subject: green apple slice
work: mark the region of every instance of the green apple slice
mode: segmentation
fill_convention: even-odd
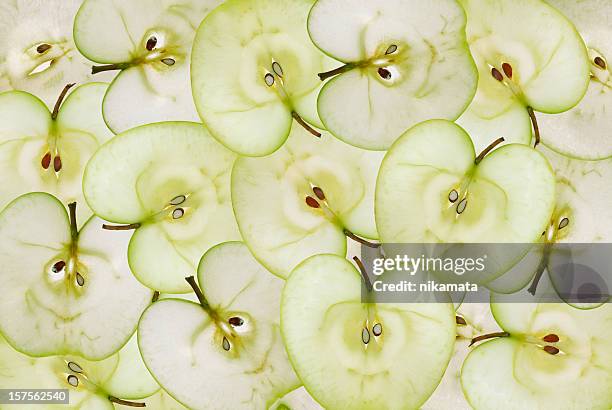
[[[508,142],[529,143],[530,131],[527,126],[528,121],[532,121],[534,126],[536,146],[540,138],[535,112],[556,113],[564,112],[576,105],[583,97],[587,89],[590,69],[585,46],[574,26],[560,13],[541,0],[459,0],[467,14],[467,40],[479,73],[478,90],[474,99],[459,122],[469,130],[477,145],[485,146],[499,137],[505,137]]]
[[[552,169],[544,156],[530,147],[519,144],[509,144],[495,150],[487,155],[493,144],[476,156],[472,142],[463,129],[451,122],[443,120],[431,120],[415,126],[404,134],[388,152],[381,166],[376,189],[376,220],[381,240],[386,243],[424,243],[433,242],[470,243],[529,243],[539,238],[553,212],[555,187]]]
[[[592,310],[579,310],[565,304],[552,303],[536,304],[514,303],[493,303],[492,310],[495,318],[509,336],[485,342],[470,353],[463,365],[461,379],[465,395],[474,409],[490,409],[493,402],[498,409],[532,409],[541,408],[570,409],[582,408],[595,409],[609,409],[612,405],[612,328],[608,325],[612,320],[612,305],[607,304]]]
[[[344,256],[346,252],[346,236],[357,235],[369,238],[377,238],[373,209],[374,203],[373,199],[376,174],[384,153],[365,151],[339,141],[328,134],[322,135],[321,139],[314,139],[302,128],[294,128],[286,144],[274,154],[260,158],[241,157],[237,160],[232,173],[232,202],[238,225],[245,242],[258,260],[274,274],[286,278],[294,267],[306,257],[320,253],[333,253]]]
[[[197,120],[198,116],[194,108],[189,83],[189,65],[191,48],[196,28],[207,13],[219,4],[221,0],[172,0],[160,2],[156,0],[132,0],[127,2],[110,0],[85,0],[77,13],[74,24],[74,39],[81,53],[93,61],[103,65],[93,67],[94,74],[106,71],[121,70],[108,89],[103,106],[104,117],[111,129],[117,133],[139,125],[170,120]]]
[[[428,398],[441,380],[452,353],[455,339],[455,316],[452,304],[442,303],[391,304],[361,303],[361,276],[351,263],[338,255],[314,255],[301,263],[291,274],[283,291],[281,310],[281,329],[289,357],[298,375],[311,395],[325,408],[349,408],[370,409],[393,408],[419,408]]]
[[[323,408],[314,400],[303,386],[301,386],[278,399],[273,405],[268,408],[271,410],[323,410]]]
[[[184,278],[195,272],[201,255],[212,246],[220,242],[240,238],[230,203],[230,174],[235,155],[214,140],[201,124],[182,122],[166,122],[138,127],[122,133],[98,150],[86,168],[83,184],[85,198],[96,214],[108,221],[125,225],[105,227],[109,229],[135,229],[128,250],[129,263],[133,273],[141,282],[155,290],[171,293],[189,292],[189,287]]]
[[[173,398],[167,392],[162,389],[161,388],[158,392],[142,401],[146,404],[146,407],[150,409],[171,410],[190,410],[181,404]]]
[[[322,128],[316,109],[316,100],[321,84],[315,74],[330,67],[331,60],[313,46],[306,31],[306,20],[313,0],[228,0],[207,16],[199,28],[194,42],[192,60],[192,88],[195,104],[202,119],[213,135],[222,143],[234,151],[243,155],[258,156],[270,154],[281,146],[287,138],[295,121],[315,135],[320,136],[309,124]]]
[[[144,312],[139,325],[138,334],[140,350],[145,363],[155,378],[176,400],[193,409],[233,409],[244,408],[261,409],[273,403],[276,399],[300,385],[290,365],[281,339],[279,310],[281,291],[284,283],[256,262],[245,245],[239,242],[227,242],[212,248],[203,256],[198,269],[198,281],[202,287],[200,291],[193,277],[189,278],[200,300],[200,304],[178,299],[166,299],[155,302]]]
[[[407,129],[420,122],[432,118],[457,119],[473,98],[477,83],[477,73],[469,52],[465,36],[466,15],[455,0],[445,0],[426,3],[416,0],[398,0],[379,2],[344,0],[318,0],[312,8],[308,21],[309,34],[316,45],[339,62],[334,70],[318,74],[322,80],[336,76],[321,89],[318,101],[318,112],[325,127],[334,135],[350,144],[368,149],[385,150]]]
[[[575,24],[586,44],[590,63],[590,81],[586,95],[576,107],[562,115],[544,115],[539,118],[542,129],[542,141],[549,147],[571,157],[594,160],[612,157],[612,133],[609,123],[609,113],[612,109],[612,76],[611,71],[612,45],[610,41],[612,34],[612,3],[603,1],[591,0],[576,1],[572,0],[546,0],[549,4],[555,7],[564,14]]]
[[[66,86],[56,104],[56,108],[51,113],[42,101],[30,94],[19,91],[13,91],[0,94],[0,210],[18,196],[28,192],[41,191],[52,193],[65,203],[76,202],[83,205],[79,213],[79,227],[92,215],[83,198],[81,185],[83,173],[86,163],[100,145],[112,136],[101,116],[100,109],[103,96],[107,88],[107,84],[93,83],[78,87],[64,100],[65,93],[70,86]]]
[[[8,205],[0,215],[0,264],[3,268],[0,285],[5,292],[0,301],[0,331],[11,345],[20,351],[31,356],[43,356],[63,354],[74,354],[93,360],[105,358],[117,351],[125,344],[136,328],[141,313],[149,303],[152,293],[131,276],[125,251],[130,237],[128,232],[114,233],[103,230],[101,219],[93,218],[78,232],[75,217],[76,203],[70,204],[70,218],[63,205],[54,197],[45,193],[30,193],[20,197]]]

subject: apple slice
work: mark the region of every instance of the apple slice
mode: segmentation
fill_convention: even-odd
[[[278,399],[273,405],[268,408],[271,410],[323,410],[323,408],[314,400],[303,386],[301,386]]]
[[[183,278],[196,271],[200,256],[212,246],[220,242],[240,238],[230,203],[230,174],[235,155],[214,140],[201,124],[182,122],[167,122],[138,127],[120,134],[100,149],[89,162],[85,172],[83,186],[85,198],[96,214],[108,221],[124,225],[104,227],[113,230],[135,229],[128,250],[129,263],[133,273],[141,282],[155,290],[171,293],[188,292],[190,288]]]
[[[378,178],[376,196],[376,220],[381,240],[386,243],[421,243],[438,242],[461,243],[508,243],[512,242],[527,243],[537,240],[548,222],[554,206],[554,175],[550,166],[542,154],[527,146],[519,144],[506,145],[489,153],[499,139],[476,156],[472,142],[463,129],[451,122],[443,120],[431,120],[415,126],[404,134],[388,152],[381,166]]]
[[[608,325],[612,320],[612,305],[606,304],[594,310],[580,310],[562,303],[529,304],[525,303],[492,303],[492,311],[497,321],[506,333],[497,339],[488,341],[479,346],[469,354],[462,368],[461,380],[466,397],[474,409],[490,409],[493,402],[498,409],[528,409],[545,408],[568,409],[578,408],[599,409],[609,409],[612,405],[612,328]]]
[[[121,70],[110,86],[104,100],[103,113],[108,126],[117,133],[136,126],[156,122],[172,120],[197,120],[198,116],[193,105],[189,82],[189,69],[190,53],[196,27],[208,12],[219,4],[221,0],[170,0],[161,2],[156,0],[135,0],[118,2],[113,0],[85,0],[77,13],[74,23],[74,38],[79,51],[91,60],[101,64],[92,68],[94,74],[106,71]]]
[[[594,0],[589,0],[577,2],[572,0],[546,0],[549,4],[555,7],[564,14],[575,24],[586,44],[590,63],[590,81],[586,95],[576,107],[562,115],[543,115],[539,118],[542,129],[542,141],[549,147],[570,157],[594,160],[612,157],[612,134],[609,123],[609,113],[612,109],[612,80],[611,69],[612,45],[610,41],[612,34],[612,3]]]
[[[339,61],[334,70],[318,74],[322,81],[334,76],[321,90],[318,100],[318,112],[325,127],[334,135],[350,144],[368,149],[385,150],[407,129],[420,122],[432,118],[457,119],[473,98],[477,83],[477,73],[469,52],[465,36],[466,15],[455,0],[428,2],[416,0],[359,1],[349,0],[318,0],[313,6],[308,21],[308,29],[313,42],[322,50]]]
[[[162,389],[161,388],[158,392],[142,401],[146,404],[146,407],[150,409],[171,410],[190,410],[181,404],[173,398],[167,392]]]
[[[419,408],[432,393],[440,381],[452,354],[455,337],[455,316],[452,304],[444,303],[380,303],[362,303],[361,276],[351,263],[338,255],[314,255],[297,266],[288,279],[283,291],[281,309],[281,328],[287,351],[296,372],[312,396],[325,408],[355,408],[356,404],[363,409],[400,408]]]
[[[83,198],[81,185],[83,172],[87,162],[100,145],[113,135],[104,123],[100,110],[103,96],[107,88],[106,84],[94,83],[78,87],[63,100],[72,84],[65,87],[55,105],[53,112],[49,111],[43,102],[33,95],[19,91],[13,91],[0,94],[0,209],[4,208],[9,202],[22,194],[35,191],[43,191],[55,194],[63,203],[76,202],[83,205],[79,211],[79,227],[92,215]]]
[[[76,203],[69,204],[70,218],[61,202],[47,193],[30,193],[22,196],[9,204],[0,215],[0,264],[3,268],[0,283],[5,295],[0,300],[0,331],[11,345],[20,351],[31,356],[44,356],[62,354],[75,354],[91,360],[97,360],[107,357],[120,349],[134,332],[140,315],[151,300],[152,292],[134,279],[130,272],[125,254],[130,235],[126,232],[112,233],[101,229],[101,219],[91,218],[79,232],[76,225]]]
[[[227,0],[206,17],[198,30],[193,48],[192,65],[192,88],[195,104],[202,119],[213,135],[222,143],[234,151],[243,155],[258,156],[270,154],[281,146],[287,138],[293,125],[294,120],[314,135],[320,136],[309,124],[322,128],[316,109],[316,99],[321,85],[315,74],[330,67],[331,61],[311,43],[306,28],[306,20],[313,0]]]
[[[200,304],[178,299],[166,299],[155,302],[143,313],[138,330],[139,346],[145,363],[155,378],[176,400],[193,409],[211,409],[265,408],[281,396],[299,386],[299,381],[295,375],[287,358],[280,334],[279,307],[283,281],[271,274],[255,261],[245,245],[239,242],[227,242],[214,247],[203,256],[198,269],[198,281],[202,287],[201,291],[193,277],[187,278],[200,300]]]
[[[499,137],[506,137],[508,142],[529,143],[527,122],[531,119],[535,132],[535,146],[541,141],[535,112],[556,114],[569,110],[581,100],[587,90],[590,69],[585,46],[574,26],[560,13],[541,0],[459,0],[467,14],[467,40],[478,69],[479,79],[476,96],[466,112],[458,122],[468,130],[479,147],[486,146]]]
[[[237,160],[232,173],[232,202],[237,221],[244,240],[255,257],[274,274],[286,278],[294,267],[306,257],[320,253],[333,253],[345,256],[347,236],[360,240],[356,235],[368,238],[377,238],[373,209],[373,199],[376,174],[384,153],[364,151],[339,141],[328,134],[322,135],[321,139],[314,139],[303,129],[296,127],[283,147],[271,155],[260,158],[241,157]]]

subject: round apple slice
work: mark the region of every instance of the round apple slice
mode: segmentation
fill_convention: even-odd
[[[171,293],[188,292],[190,288],[183,278],[196,270],[201,255],[212,246],[220,242],[240,238],[230,203],[230,174],[235,155],[214,140],[201,124],[182,122],[166,122],[138,127],[120,134],[100,149],[89,162],[84,175],[84,195],[96,214],[108,221],[124,225],[105,225],[106,229],[118,230],[135,229],[128,250],[129,262],[133,273],[141,282],[155,290]]]
[[[45,193],[31,193],[20,197],[7,206],[0,216],[0,265],[3,273],[0,277],[0,286],[5,292],[0,301],[0,331],[11,345],[20,351],[31,356],[44,356],[62,354],[74,354],[93,360],[105,358],[117,351],[125,344],[134,331],[141,313],[149,303],[152,292],[134,279],[130,272],[125,252],[130,236],[127,232],[114,233],[103,230],[101,219],[93,218],[78,232],[76,224],[76,203],[69,204],[71,216],[69,218],[63,205],[54,197]]]
[[[281,329],[289,357],[298,375],[311,395],[325,408],[354,408],[356,403],[363,409],[400,408],[419,408],[428,398],[441,380],[452,353],[455,339],[455,314],[452,304],[442,303],[390,304],[362,303],[361,276],[351,263],[338,255],[314,255],[301,263],[291,274],[283,291],[281,309]]]
[[[505,337],[485,342],[470,353],[463,365],[461,379],[465,394],[473,409],[490,409],[493,402],[498,409],[527,409],[546,408],[569,409],[581,408],[596,409],[609,409],[612,405],[612,328],[608,325],[612,320],[612,305],[606,304],[593,310],[580,310],[562,303],[529,304],[521,303],[493,303],[491,309],[500,326],[506,331]]]
[[[459,122],[469,130],[477,144],[486,146],[498,137],[507,137],[508,142],[529,143],[527,121],[533,122],[536,146],[540,141],[539,128],[535,112],[558,113],[569,110],[581,100],[588,87],[589,65],[585,46],[574,26],[563,15],[541,0],[459,0],[467,14],[467,40],[479,73],[478,89],[475,98]]]
[[[577,2],[572,0],[546,0],[549,4],[555,7],[564,14],[575,24],[586,44],[590,63],[590,81],[586,95],[576,107],[562,115],[544,115],[539,118],[542,129],[542,141],[549,147],[570,157],[594,160],[612,157],[612,133],[609,123],[609,113],[612,109],[612,77],[610,64],[612,64],[612,45],[610,41],[612,37],[612,3],[593,0],[589,0]]]
[[[426,3],[416,0],[392,0],[375,2],[362,0],[319,0],[313,6],[308,21],[308,31],[314,43],[322,50],[339,61],[335,69],[318,74],[322,81],[334,76],[321,90],[318,100],[318,112],[325,127],[334,135],[350,144],[368,149],[385,150],[407,129],[419,122],[433,118],[456,120],[473,98],[477,83],[477,75],[465,38],[465,14],[455,0],[445,0]]]
[[[234,151],[243,155],[258,156],[270,154],[281,146],[288,137],[294,121],[318,137],[320,133],[307,124],[322,128],[316,109],[316,99],[321,85],[315,74],[328,68],[331,61],[311,43],[306,30],[306,20],[313,0],[227,0],[202,21],[194,42],[192,62],[192,84],[194,100],[200,116],[211,132],[219,141]]]
[[[322,135],[320,140],[314,139],[305,131],[300,128],[294,128],[285,146],[270,156],[259,158],[242,157],[237,160],[232,173],[232,202],[239,227],[245,242],[256,258],[274,274],[286,278],[294,267],[306,257],[320,253],[333,253],[345,256],[347,236],[363,241],[360,237],[377,238],[373,209],[373,198],[376,176],[383,153],[365,151],[346,144],[327,134]]]
[[[35,191],[42,191],[52,193],[66,203],[75,201],[82,205],[79,214],[79,227],[92,215],[83,198],[81,185],[83,173],[86,163],[100,145],[113,135],[104,123],[100,111],[103,96],[107,88],[106,84],[94,83],[78,87],[64,100],[66,94],[72,85],[66,86],[56,102],[53,112],[49,112],[44,103],[33,95],[19,91],[8,92],[0,94],[0,210],[12,200],[22,194]]]
[[[451,122],[443,120],[432,120],[417,125],[405,133],[388,152],[381,166],[376,189],[376,220],[381,240],[385,243],[421,243],[438,242],[461,243],[529,243],[538,239],[548,222],[554,206],[554,175],[545,157],[536,150],[521,144],[509,144],[490,152],[502,139],[496,141],[476,156],[472,142],[463,129]]]
[[[200,299],[200,304],[178,299],[165,299],[154,303],[143,313],[138,330],[139,346],[145,363],[155,378],[176,400],[193,409],[257,409],[266,408],[279,397],[300,385],[286,356],[279,328],[279,306],[283,281],[271,274],[255,261],[245,245],[239,242],[227,242],[212,248],[203,256],[198,269],[199,288],[193,277],[187,279]]]
[[[190,53],[196,27],[208,12],[219,4],[221,0],[173,0],[161,2],[154,0],[136,0],[118,2],[111,0],[86,0],[78,11],[74,23],[74,39],[81,53],[91,60],[101,64],[93,67],[93,74],[107,71],[122,70],[110,86],[104,100],[103,109],[104,118],[111,129],[117,133],[136,126],[156,122],[172,120],[197,120],[198,116],[193,105],[189,82],[189,69]]]

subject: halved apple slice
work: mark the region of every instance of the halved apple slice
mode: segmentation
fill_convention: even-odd
[[[161,389],[158,392],[142,401],[146,404],[146,407],[150,409],[173,410],[190,410],[181,404],[173,398],[165,390]]]
[[[314,400],[303,386],[301,386],[278,399],[273,405],[269,407],[269,410],[323,410],[323,408]]]
[[[469,136],[458,126],[451,122],[443,120],[433,120],[419,124],[405,133],[388,152],[381,166],[376,189],[376,220],[381,240],[386,243],[418,243],[439,242],[462,243],[513,242],[528,243],[538,239],[548,222],[554,206],[554,176],[550,166],[542,154],[527,146],[520,144],[506,145],[489,153],[501,139],[494,142],[477,156]]]
[[[295,370],[309,392],[325,408],[350,408],[371,409],[394,408],[419,408],[437,387],[452,354],[455,337],[455,316],[452,304],[446,303],[380,303],[362,303],[361,276],[351,263],[338,255],[314,255],[297,266],[288,279],[283,292],[281,311],[281,328],[287,351]]]
[[[104,65],[93,67],[93,73],[122,70],[110,86],[104,100],[103,108],[104,118],[111,129],[117,133],[136,126],[156,122],[174,120],[198,120],[190,91],[189,80],[189,65],[191,48],[196,28],[204,16],[213,8],[219,4],[221,0],[170,0],[166,1],[148,0],[115,1],[111,0],[85,0],[74,19],[74,39],[80,52],[91,60]]]
[[[299,386],[299,381],[295,375],[287,358],[280,334],[279,321],[280,295],[284,282],[270,273],[255,261],[245,245],[239,242],[227,242],[212,248],[203,256],[198,269],[199,288],[193,277],[188,278],[200,300],[200,304],[178,299],[165,299],[154,303],[143,313],[138,330],[139,346],[145,363],[158,382],[178,401],[193,409],[251,409],[266,408],[281,396]]]
[[[497,409],[529,409],[544,408],[567,409],[609,409],[612,405],[612,329],[609,325],[612,320],[612,305],[606,304],[594,310],[580,310],[562,303],[529,304],[525,303],[492,303],[492,311],[497,321],[506,333],[498,339],[485,342],[469,354],[462,368],[461,382],[467,398],[474,409],[490,409],[493,403]]]
[[[508,142],[530,143],[528,121],[533,122],[536,146],[540,140],[539,129],[535,112],[552,113],[564,112],[577,104],[585,94],[588,85],[589,65],[585,46],[574,26],[560,13],[541,0],[459,0],[467,14],[467,40],[479,73],[478,91],[472,103],[458,122],[468,130],[479,147],[486,146],[499,137],[506,137]]]
[[[115,234],[101,229],[101,219],[93,218],[78,232],[76,222],[76,203],[69,204],[70,218],[61,202],[47,193],[30,193],[22,196],[8,205],[0,215],[0,264],[2,271],[0,286],[5,292],[0,301],[0,331],[15,348],[31,356],[44,356],[60,354],[75,354],[95,361],[107,357],[124,345],[136,328],[138,319],[151,298],[152,292],[133,278],[128,267],[125,251],[130,235],[125,232]]]
[[[86,163],[100,145],[113,135],[104,123],[100,110],[103,96],[107,88],[106,84],[94,83],[78,87],[64,100],[71,85],[65,87],[55,105],[53,112],[49,111],[43,102],[33,95],[19,91],[8,92],[0,94],[0,209],[21,194],[36,191],[44,191],[54,194],[66,204],[75,201],[81,205],[79,215],[79,227],[92,215],[83,198],[81,185],[83,173]]]
[[[182,122],[165,122],[138,127],[122,133],[98,150],[86,168],[83,184],[84,194],[89,204],[96,214],[108,221],[125,225],[104,227],[112,230],[135,229],[128,250],[129,263],[134,275],[144,284],[155,290],[171,293],[187,292],[190,288],[183,278],[196,271],[200,256],[212,246],[220,242],[240,238],[230,203],[230,172],[235,158],[234,154],[215,141],[201,124]]]
[[[334,135],[350,144],[368,149],[385,150],[407,129],[419,122],[433,118],[456,119],[465,109],[473,97],[477,83],[477,73],[469,52],[465,36],[465,14],[455,0],[425,2],[414,0],[359,1],[349,0],[318,0],[312,8],[308,21],[308,30],[313,41],[321,50],[340,61],[334,70],[319,74],[321,80],[336,76],[323,87],[318,99],[318,112],[325,127]]]
[[[321,85],[315,74],[326,69],[331,61],[311,43],[306,30],[306,20],[313,0],[228,0],[207,16],[200,26],[194,43],[192,61],[192,90],[196,106],[203,121],[217,139],[232,150],[243,155],[258,156],[270,154],[282,145],[292,129],[294,120],[313,134],[320,136],[309,124],[322,128],[316,109],[316,99]]]
[[[257,259],[274,274],[286,278],[294,267],[306,257],[320,253],[333,253],[344,256],[346,252],[346,236],[361,240],[356,235],[371,238],[378,237],[373,216],[373,198],[376,176],[383,153],[364,151],[337,140],[328,134],[322,135],[321,139],[314,139],[300,127],[294,128],[285,146],[273,154],[263,158],[252,158],[242,157],[237,160],[232,173],[232,204],[244,240]]]

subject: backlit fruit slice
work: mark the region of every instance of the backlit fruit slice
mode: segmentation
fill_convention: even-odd
[[[201,124],[182,122],[167,122],[138,127],[122,133],[98,150],[87,166],[84,177],[84,194],[93,211],[105,220],[124,225],[112,226],[106,225],[107,229],[135,229],[128,250],[129,262],[133,273],[141,282],[155,290],[171,293],[188,292],[190,288],[183,278],[195,272],[201,255],[212,246],[223,241],[240,238],[230,203],[230,172],[235,158],[234,154],[215,141]]]
[[[471,139],[463,129],[451,122],[443,120],[432,120],[420,124],[407,131],[390,149],[382,163],[378,178],[376,196],[376,220],[381,240],[386,243],[422,243],[435,242],[464,243],[511,242],[528,243],[538,239],[548,222],[554,206],[554,177],[551,167],[543,155],[530,147],[520,144],[509,144],[488,153],[500,139],[476,156]]]
[[[237,160],[232,173],[232,204],[244,240],[257,259],[274,274],[286,278],[294,267],[306,257],[320,253],[332,253],[345,256],[347,236],[377,238],[373,209],[374,203],[373,199],[376,175],[384,153],[364,151],[337,140],[328,134],[322,135],[321,139],[314,139],[305,131],[300,128],[294,128],[285,146],[271,155],[260,158],[241,157]]]
[[[150,394],[160,388],[149,374],[139,355],[135,338],[130,341],[126,347],[119,352],[101,361],[89,361],[77,356],[57,356],[37,358],[28,357],[15,350],[0,337],[0,388],[20,391],[26,389],[66,389],[70,404],[19,404],[18,408],[29,410],[48,409],[115,410],[113,403],[132,407],[142,407],[142,400],[130,401],[120,395],[124,392],[133,397],[142,397],[141,394]],[[123,361],[133,363],[136,367],[130,370],[131,378],[127,379],[123,365]],[[148,387],[143,390],[146,381]]]
[[[475,98],[459,122],[469,130],[479,145],[487,145],[498,137],[508,137],[508,141],[528,143],[526,121],[532,120],[535,131],[535,144],[539,142],[539,132],[535,112],[552,113],[564,112],[577,104],[584,95],[588,87],[589,65],[585,46],[574,26],[561,14],[541,0],[459,0],[467,14],[467,40],[479,73],[478,89]],[[517,105],[524,107],[522,114],[517,111]]]
[[[160,389],[157,393],[141,401],[145,402],[147,408],[151,409],[172,410],[190,410],[178,402],[162,389]]]
[[[611,72],[612,46],[610,39],[612,35],[612,3],[604,1],[590,0],[577,1],[571,0],[546,0],[564,14],[575,24],[586,44],[590,63],[590,81],[586,95],[578,105],[570,111],[560,116],[544,115],[539,118],[542,131],[542,140],[544,144],[568,156],[593,160],[612,157],[612,131],[609,124],[612,107],[612,76]]]
[[[202,19],[220,0],[197,1],[193,0],[135,0],[125,1],[103,0],[85,0],[74,21],[74,36],[76,44],[83,55],[100,64],[92,69],[94,74],[105,71],[122,70],[110,86],[104,100],[103,111],[106,122],[113,131],[120,132],[139,125],[170,120],[194,120],[198,119],[193,103],[189,83],[189,65],[191,48],[196,28]]]
[[[324,410],[310,395],[303,386],[301,386],[278,399],[269,409],[272,410]]]
[[[477,73],[465,39],[466,16],[456,0],[425,2],[417,0],[387,0],[383,1],[351,0],[318,0],[313,7],[308,20],[308,29],[313,42],[322,50],[339,61],[334,70],[318,74],[322,80],[336,76],[324,86],[318,99],[318,111],[324,125],[331,133],[350,144],[368,149],[385,150],[407,129],[422,121],[434,118],[454,120],[464,111],[474,95],[477,83]]]
[[[281,329],[289,357],[298,375],[311,395],[324,407],[336,409],[345,408],[375,409],[392,408],[418,409],[427,399],[438,385],[451,356],[455,339],[455,316],[452,304],[440,303],[390,304],[362,303],[361,275],[346,259],[336,255],[316,255],[305,260],[293,271],[284,288],[281,307]]]
[[[15,90],[22,90],[38,96],[51,109],[57,97],[67,82],[83,82],[90,79],[91,63],[79,54],[72,38],[72,22],[82,0],[45,0],[44,2],[28,0],[1,1],[0,8],[0,91]]]
[[[192,88],[195,104],[202,119],[213,135],[222,143],[234,151],[243,155],[258,156],[270,154],[281,146],[287,138],[292,127],[304,127],[314,134],[319,135],[309,124],[322,128],[316,109],[316,100],[321,84],[316,75],[330,66],[331,61],[311,43],[306,28],[306,20],[313,0],[228,0],[206,17],[198,30],[193,49],[192,62]]]
[[[612,305],[606,304],[594,310],[579,310],[565,304],[549,303],[539,304],[506,303],[492,305],[493,314],[500,325],[510,335],[485,342],[469,354],[463,366],[461,379],[465,395],[474,409],[490,409],[492,402],[499,409],[579,409],[609,409],[612,405],[612,329],[609,325],[612,320]]]
[[[65,95],[63,91],[55,104],[56,108],[51,113],[42,101],[30,94],[19,91],[13,91],[0,94],[0,210],[11,201],[22,194],[35,191],[42,191],[54,194],[65,204],[75,201],[80,204],[79,227],[92,215],[83,198],[81,185],[83,172],[87,162],[100,145],[112,136],[101,117],[100,108],[107,85],[99,82],[78,87],[63,100]]]
[[[201,291],[193,277],[189,278],[200,300],[200,304],[178,299],[165,299],[154,303],[143,313],[138,330],[139,345],[145,364],[164,389],[180,402],[192,409],[265,409],[281,396],[299,386],[299,381],[295,375],[287,358],[281,337],[279,308],[281,292],[284,282],[270,273],[256,262],[245,245],[239,242],[227,242],[212,248],[203,256],[198,269],[198,281],[202,287]]]
[[[0,265],[2,269],[0,284],[4,294],[0,301],[0,331],[11,345],[20,351],[31,356],[43,356],[63,354],[75,354],[91,360],[97,360],[107,357],[120,349],[134,332],[140,315],[151,299],[152,292],[137,281],[130,273],[125,252],[130,235],[125,232],[115,234],[101,229],[101,219],[93,218],[78,232],[75,219],[76,204],[70,204],[70,218],[63,205],[54,197],[45,193],[31,193],[20,197],[8,205],[0,215]]]

